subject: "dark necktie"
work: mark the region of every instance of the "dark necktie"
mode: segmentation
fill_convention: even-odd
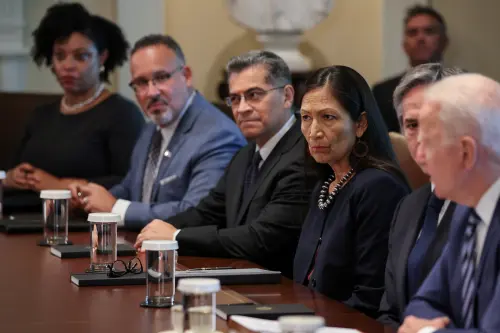
[[[464,329],[469,329],[474,327],[475,300],[476,296],[476,281],[475,277],[476,263],[476,227],[481,221],[481,220],[475,211],[471,209],[471,213],[469,217],[465,232],[460,255],[462,284],[462,288],[461,292],[463,304],[462,305],[462,314]]]
[[[410,299],[418,290],[420,286],[421,277],[421,267],[428,249],[435,236],[437,228],[437,224],[440,212],[445,201],[436,197],[434,193],[432,193],[428,202],[423,225],[419,236],[408,258],[407,266],[408,286],[408,295]]]
[[[251,187],[251,186],[255,184],[258,175],[259,169],[259,165],[262,160],[262,158],[258,150],[253,155],[250,165],[247,168],[245,176],[244,191],[244,195],[246,195]]]
[[[150,143],[148,158],[143,179],[142,196],[142,202],[149,203],[151,199],[152,190],[154,182],[156,178],[156,173],[161,151],[161,147],[163,139],[162,135],[161,130],[156,130],[152,137],[151,144]]]

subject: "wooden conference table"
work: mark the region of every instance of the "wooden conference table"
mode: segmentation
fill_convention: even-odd
[[[42,235],[8,235],[1,233],[0,238],[1,267],[0,276],[0,332],[11,333],[24,332],[49,333],[109,333],[113,332],[128,333],[154,333],[170,329],[170,311],[166,309],[146,309],[138,306],[145,296],[145,286],[95,287],[78,287],[70,282],[70,273],[82,272],[88,267],[89,259],[61,259],[50,254],[49,248],[36,246],[36,242]],[[271,285],[250,285],[224,286],[221,292],[216,295],[218,304],[256,302],[262,304],[302,303],[315,311],[317,315],[325,317],[328,326],[355,328],[365,333],[393,333],[391,329],[358,312],[282,277],[282,283]],[[243,260],[188,257],[179,257],[180,269],[202,267],[231,266],[239,268],[259,267]],[[76,244],[85,244],[89,241],[88,232],[70,233],[70,239]],[[227,322],[217,318],[217,329],[224,331],[233,328],[243,332],[235,323]],[[134,242],[135,233],[118,233],[125,241]]]

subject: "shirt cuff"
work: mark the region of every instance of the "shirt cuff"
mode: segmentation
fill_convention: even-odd
[[[436,330],[439,330],[434,327],[430,326],[427,326],[422,328],[416,333],[432,333],[438,331]]]
[[[175,233],[174,231],[173,237],[173,241],[175,241],[177,236],[181,230],[182,229],[178,229]]]
[[[124,226],[125,223],[124,220],[126,212],[131,203],[131,201],[120,199],[118,199],[112,208],[112,213],[118,214],[121,216],[121,220],[122,221],[118,222],[118,226]]]

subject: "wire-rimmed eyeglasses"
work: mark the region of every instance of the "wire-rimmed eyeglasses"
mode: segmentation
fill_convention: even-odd
[[[168,82],[172,77],[176,73],[184,68],[184,66],[180,66],[169,72],[165,71],[160,71],[153,73],[152,78],[150,79],[142,78],[144,77],[135,79],[128,84],[133,89],[135,93],[139,94],[143,94],[147,92],[149,88],[149,82],[152,82],[155,87],[160,87]]]
[[[125,275],[129,273],[132,274],[140,274],[143,272],[143,268],[142,263],[139,258],[135,257],[128,262],[127,263],[121,259],[117,260],[111,264],[107,264],[107,276],[112,278],[116,277],[120,277]]]
[[[286,86],[281,86],[275,87],[265,90],[260,88],[252,88],[245,91],[241,94],[231,94],[225,98],[225,101],[228,106],[233,108],[237,108],[241,102],[242,98],[249,104],[255,104],[261,101],[269,92],[280,89],[282,89]]]

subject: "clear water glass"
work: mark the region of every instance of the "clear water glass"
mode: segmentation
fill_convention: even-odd
[[[71,192],[68,190],[41,190],[40,197],[43,201],[43,226],[44,224],[43,232],[44,240],[47,245],[59,245],[68,243],[68,227],[69,205],[69,200],[71,197]]]
[[[95,272],[105,272],[108,270],[108,266],[114,263],[117,259],[117,224],[121,219],[120,215],[112,213],[92,213],[88,215],[88,221],[90,225],[90,245],[91,249],[90,260],[90,271]]]

